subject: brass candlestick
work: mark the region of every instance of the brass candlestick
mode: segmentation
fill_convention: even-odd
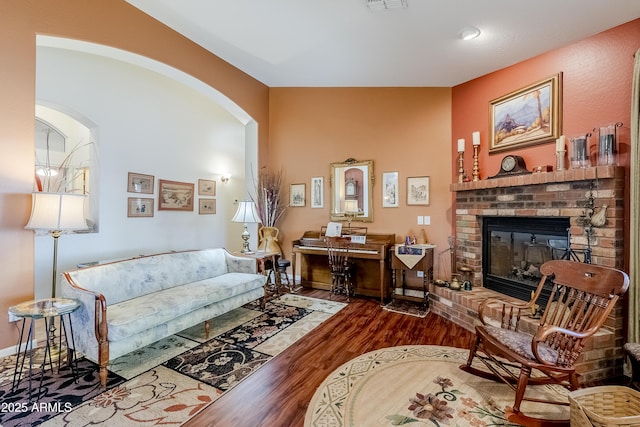
[[[479,181],[479,163],[478,159],[479,145],[474,144],[473,147],[474,151],[473,158],[473,181]]]
[[[464,177],[463,159],[464,151],[459,151],[458,153],[459,157],[458,161],[459,165],[459,168],[458,173],[459,171],[458,179],[458,183],[463,183]]]

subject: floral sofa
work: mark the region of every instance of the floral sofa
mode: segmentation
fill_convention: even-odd
[[[71,316],[74,346],[89,359],[99,364],[101,385],[106,385],[108,363],[118,357],[204,321],[208,331],[207,320],[264,296],[265,275],[256,274],[256,261],[252,258],[235,256],[223,249],[217,248],[191,251],[174,252],[134,258],[65,272],[62,287],[62,296],[79,300],[83,304]]]

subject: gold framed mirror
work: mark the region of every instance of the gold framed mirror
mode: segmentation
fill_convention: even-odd
[[[372,190],[374,178],[373,169],[373,161],[358,161],[351,158],[339,163],[331,163],[330,168],[330,177],[331,209],[330,216],[332,221],[341,221],[350,220],[364,222],[373,222],[373,192]]]

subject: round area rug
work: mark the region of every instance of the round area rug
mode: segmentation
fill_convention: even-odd
[[[515,425],[505,419],[505,407],[513,405],[514,392],[509,386],[475,376],[459,369],[459,365],[466,362],[468,350],[456,348],[424,345],[420,346],[401,346],[382,349],[364,354],[348,362],[329,375],[315,393],[309,405],[305,419],[305,427],[344,426],[360,427],[410,425],[452,425],[456,426]],[[529,416],[558,419],[569,419],[569,407],[528,402],[523,402],[520,409]],[[567,401],[568,390],[558,386],[528,386],[527,395]]]

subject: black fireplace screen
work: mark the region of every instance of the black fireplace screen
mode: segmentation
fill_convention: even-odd
[[[540,267],[546,260],[566,258],[569,237],[568,233],[569,225],[569,217],[483,217],[483,285],[487,288],[525,301],[529,301],[541,278]],[[546,302],[548,296],[543,294],[542,303]]]

